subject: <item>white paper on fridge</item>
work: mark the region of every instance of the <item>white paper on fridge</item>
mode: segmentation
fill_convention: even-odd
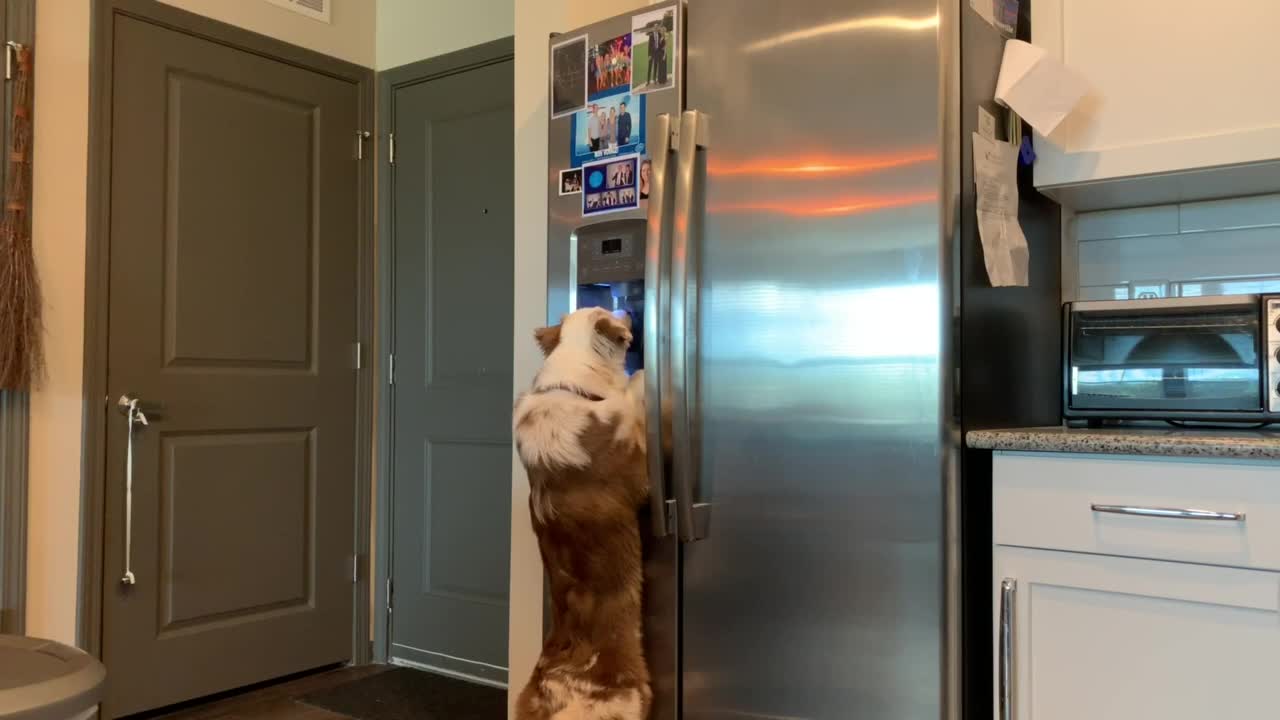
[[[1024,120],[1043,135],[1048,136],[1075,107],[1088,89],[1087,83],[1080,75],[1049,55],[1043,49],[1019,40],[1011,39],[1006,42],[994,98],[1001,104],[1011,108]]]
[[[1008,36],[1012,36],[1015,32],[1015,26],[1017,22],[1019,4],[1019,0],[969,0],[970,7],[986,22]]]
[[[1028,285],[1029,252],[1025,236],[1018,221],[1018,205],[1017,168],[1018,148],[1006,142],[991,140],[973,132],[974,178],[976,186],[976,206],[978,227],[988,276],[993,287]]]

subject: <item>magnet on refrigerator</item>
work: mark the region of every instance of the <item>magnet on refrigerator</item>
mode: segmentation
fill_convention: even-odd
[[[633,209],[637,208],[639,198],[637,190],[638,176],[638,156],[631,155],[619,158],[614,158],[585,165],[582,169],[583,193],[583,216],[588,216]]]
[[[579,167],[587,162],[613,156],[644,152],[646,137],[646,104],[644,95],[635,96],[627,93],[589,102],[585,108],[572,116],[570,143],[570,167]]]

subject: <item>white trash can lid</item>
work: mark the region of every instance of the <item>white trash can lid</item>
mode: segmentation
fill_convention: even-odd
[[[67,720],[98,704],[106,670],[99,661],[80,650],[56,642],[20,636],[0,635],[0,720]]]

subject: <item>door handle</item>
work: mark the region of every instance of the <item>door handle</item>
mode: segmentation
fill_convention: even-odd
[[[1013,663],[1015,620],[1016,580],[1006,577],[1001,584],[999,631],[999,655],[998,686],[999,690],[998,713],[999,720],[1012,720],[1014,692],[1013,687]]]
[[[646,232],[645,299],[646,314],[644,333],[645,400],[647,435],[647,460],[653,535],[663,538],[672,532],[669,505],[666,496],[665,459],[665,439],[670,438],[671,428],[664,425],[664,396],[669,396],[669,337],[671,255],[669,242],[672,225],[670,209],[672,186],[669,175],[675,168],[671,160],[671,116],[663,112],[654,119],[654,147],[651,153],[651,183]]]
[[[697,364],[699,247],[702,233],[703,189],[699,179],[705,175],[705,153],[709,143],[708,117],[695,110],[685,110],[682,115],[679,128],[671,256],[671,376],[673,412],[673,491],[675,496],[677,533],[682,543],[704,538],[708,530],[710,506],[705,503],[694,504],[694,491],[697,481],[698,436],[697,393]]]
[[[1094,503],[1091,507],[1092,512],[1157,518],[1245,522],[1245,513],[1223,512],[1195,509],[1168,508],[1098,504]]]
[[[132,496],[134,465],[134,436],[136,426],[147,426],[149,422],[139,399],[126,394],[121,396],[117,402],[117,409],[126,417],[125,497],[124,562],[124,570],[120,582],[129,586],[136,584],[136,578],[131,568],[132,510]]]

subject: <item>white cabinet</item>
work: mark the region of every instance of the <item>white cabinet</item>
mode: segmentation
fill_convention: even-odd
[[[996,719],[1005,701],[1014,720],[1273,718],[1278,716],[1274,679],[1280,652],[1280,462],[997,452],[993,460],[993,634]]]
[[[1086,77],[1093,90],[1048,141],[1038,137],[1035,185],[1081,209],[1122,204],[1148,204],[1227,195],[1270,192],[1280,189],[1280,93],[1275,91],[1275,69],[1280,67],[1280,3],[1275,0],[1221,0],[1211,3],[1158,0],[1037,0],[1032,5],[1032,41]],[[1123,179],[1132,187],[1128,194],[1107,186],[1075,187],[1081,184]],[[1167,175],[1192,170],[1194,174]]]
[[[1000,579],[1013,580],[1010,673],[1012,719],[1023,720],[1129,720],[1140,718],[1179,720],[1276,718],[1275,671],[1280,665],[1280,574],[1272,572],[1000,546],[995,553],[997,673],[1000,659]]]

